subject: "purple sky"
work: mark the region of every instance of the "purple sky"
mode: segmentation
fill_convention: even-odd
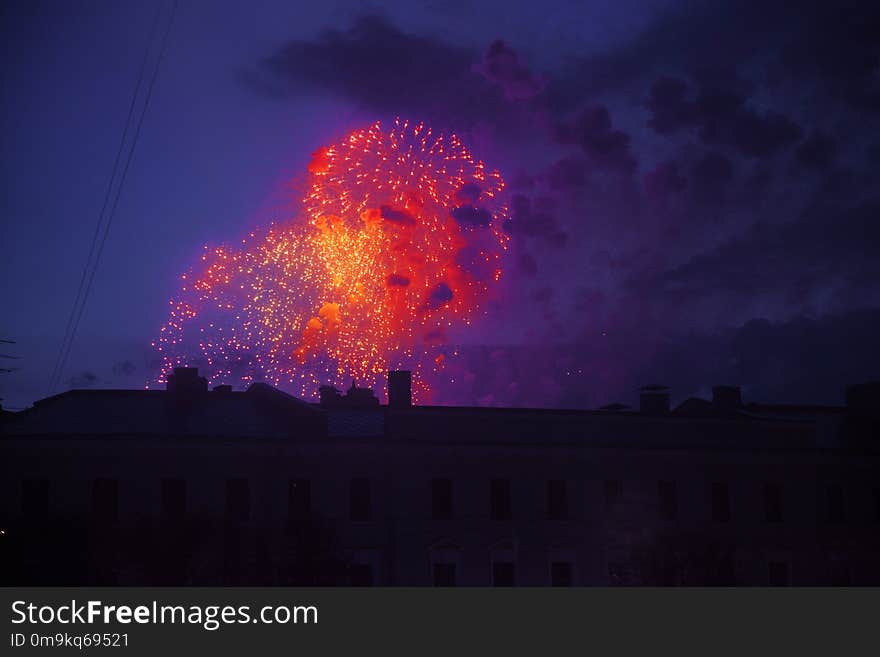
[[[875,3],[691,2],[655,1],[509,3],[417,2],[375,3],[203,2],[181,1],[134,160],[61,386],[141,387],[153,374],[149,344],[164,319],[178,279],[206,245],[237,241],[254,224],[269,220],[282,183],[303,172],[312,151],[356,126],[398,115],[430,121],[434,128],[457,131],[479,156],[501,169],[511,186],[514,239],[506,278],[484,323],[458,339],[467,345],[444,401],[591,407],[612,401],[632,402],[641,383],[671,384],[676,399],[706,393],[713,383],[743,384],[746,400],[841,402],[844,383],[880,377],[880,239],[878,179],[880,152],[880,12]],[[5,310],[0,319],[0,337],[18,341],[0,351],[22,357],[0,363],[21,369],[0,376],[4,407],[22,408],[44,395],[92,236],[157,2],[4,3],[2,10],[2,274]]]

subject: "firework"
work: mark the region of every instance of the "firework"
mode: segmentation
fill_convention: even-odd
[[[353,379],[372,387],[382,382],[388,370],[403,367],[415,370],[416,396],[428,397],[431,377],[444,367],[449,332],[473,323],[492,283],[500,279],[507,242],[508,209],[503,200],[504,182],[497,171],[488,171],[455,136],[435,135],[428,126],[398,120],[387,130],[378,122],[316,152],[308,168],[306,192],[297,215],[250,234],[235,248],[206,249],[199,266],[182,278],[181,291],[171,302],[170,316],[154,343],[163,361],[157,381],[161,383],[174,367],[187,364],[199,366],[212,383],[266,381],[305,398],[313,398],[320,384],[342,385]]]

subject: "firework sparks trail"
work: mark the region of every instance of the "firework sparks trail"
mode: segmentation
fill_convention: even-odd
[[[502,273],[502,256],[507,247],[508,209],[502,199],[505,186],[500,174],[476,160],[456,136],[435,135],[427,126],[398,120],[387,130],[379,122],[315,153],[308,169],[307,191],[299,215],[249,235],[237,248],[206,249],[199,267],[183,277],[180,293],[171,301],[170,317],[153,344],[163,359],[157,382],[162,383],[176,365],[197,365],[212,383],[266,381],[305,398],[313,398],[320,384],[343,385],[352,378],[371,386],[382,383],[388,370],[404,366],[415,370],[415,394],[423,400],[430,396],[430,378],[445,366],[443,349],[450,330],[470,325],[480,311],[479,303]]]

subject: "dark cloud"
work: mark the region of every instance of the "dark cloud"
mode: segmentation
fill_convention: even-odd
[[[760,113],[748,106],[746,96],[738,89],[716,85],[703,87],[692,100],[689,86],[684,81],[668,77],[657,79],[651,88],[646,108],[652,113],[649,123],[658,133],[667,135],[691,128],[697,128],[704,143],[729,146],[750,157],[766,157],[801,138],[801,128],[785,115],[774,111]]]
[[[760,222],[741,235],[710,251],[695,256],[688,262],[667,272],[661,279],[668,292],[677,295],[713,295],[731,300],[739,295],[755,298],[783,290],[791,299],[803,301],[819,290],[826,290],[835,296],[828,305],[848,304],[857,305],[880,302],[880,296],[874,284],[880,275],[880,265],[875,245],[880,244],[880,201],[875,199],[849,207],[819,205],[812,208],[796,220],[778,224]]]
[[[666,76],[655,81],[651,87],[646,105],[651,113],[649,124],[658,134],[671,134],[695,124],[697,120],[697,109],[695,103],[688,100],[689,86],[682,80]]]
[[[556,106],[567,107],[633,88],[658,75],[694,74],[705,69],[720,71],[746,67],[760,70],[767,83],[777,86],[793,84],[809,88],[817,103],[841,100],[854,108],[872,110],[880,106],[880,81],[876,75],[880,54],[880,5],[870,0],[844,0],[838,3],[811,0],[795,3],[778,0],[759,2],[752,0],[695,0],[670,5],[657,20],[616,49],[586,57],[574,58],[565,74],[551,84],[549,91]]]
[[[817,316],[799,315],[784,321],[756,318],[726,329],[704,332],[680,332],[659,337],[646,335],[645,329],[626,331],[601,329],[581,334],[575,342],[560,344],[535,344],[519,348],[491,346],[464,348],[460,359],[450,365],[470,373],[470,386],[465,393],[459,386],[448,393],[462,395],[462,404],[477,398],[494,405],[504,405],[594,408],[613,402],[622,402],[638,409],[638,389],[647,383],[658,382],[669,386],[674,404],[692,396],[710,398],[713,384],[741,385],[744,402],[842,404],[846,386],[875,379],[880,368],[880,352],[875,347],[876,335],[880,333],[880,308]],[[535,293],[550,300],[554,296],[545,289]]]
[[[706,143],[727,145],[737,149],[746,156],[755,157],[765,157],[773,154],[781,148],[794,143],[801,137],[802,129],[788,117],[778,112],[769,112],[762,114],[744,106],[744,99],[718,94],[713,97],[703,97],[699,103],[702,111],[702,122],[701,137]]]
[[[510,311],[509,324],[523,324],[528,345],[502,365],[502,356],[491,362],[510,375],[487,384],[476,364],[474,396],[521,403],[543,398],[536,381],[552,381],[556,404],[633,392],[639,384],[656,379],[690,391],[715,382],[740,382],[771,396],[799,377],[794,350],[782,360],[777,381],[753,363],[735,370],[731,362],[745,363],[745,348],[760,350],[760,332],[796,342],[807,325],[830,337],[851,321],[788,320],[793,317],[845,312],[851,308],[880,303],[872,284],[880,275],[877,187],[878,117],[873,113],[878,79],[878,7],[864,2],[832,4],[695,0],[677,4],[652,25],[608,53],[572,59],[539,78],[507,43],[495,40],[483,55],[430,35],[412,34],[379,17],[360,18],[349,28],[330,30],[313,40],[292,42],[262,63],[261,78],[288,93],[307,83],[344,96],[347,102],[381,112],[416,112],[446,127],[471,131],[466,142],[505,154],[498,163],[510,184],[510,220],[504,227],[513,239],[509,307],[524,308],[539,299],[548,317]],[[485,225],[478,186],[465,186],[452,216],[465,226]],[[535,354],[544,343],[562,339],[561,326],[584,337],[559,360]],[[560,379],[550,366],[581,366],[597,380]],[[446,286],[430,293],[428,304],[447,303],[453,291]],[[679,336],[670,342],[657,339],[653,332]],[[538,376],[514,379],[515,372],[540,372]],[[768,318],[756,324],[742,324],[755,316]],[[584,395],[568,395],[575,385]]]
[[[541,239],[555,246],[563,246],[567,240],[567,236],[561,229],[554,214],[555,204],[551,199],[544,197],[533,199],[521,194],[517,194],[513,197],[511,206],[512,224],[512,231],[514,235]]]
[[[403,225],[412,225],[416,224],[415,218],[407,212],[403,210],[396,209],[386,205],[382,205],[380,208],[381,215],[384,220]]]
[[[678,165],[673,162],[666,162],[658,165],[645,175],[645,190],[649,197],[662,199],[670,195],[684,191],[687,186],[687,180],[680,174]]]
[[[795,153],[797,161],[805,167],[818,170],[825,169],[832,165],[836,150],[836,145],[830,137],[823,133],[816,132],[799,145]]]
[[[479,185],[473,183],[469,183],[462,186],[457,195],[458,200],[465,204],[475,205],[479,200],[482,191]]]
[[[544,286],[535,291],[534,296],[535,301],[539,303],[546,304],[550,303],[554,297],[554,289],[549,286]]]
[[[611,171],[632,174],[638,165],[631,151],[630,136],[621,130],[613,128],[609,111],[606,106],[596,105],[584,108],[573,122],[559,124],[557,135],[561,143],[579,146],[588,159],[593,169],[601,171]]]
[[[710,151],[699,158],[694,164],[691,176],[694,181],[698,183],[700,189],[707,189],[711,192],[715,192],[718,188],[732,179],[734,174],[733,162],[727,157],[718,151]]]
[[[859,309],[839,314],[814,317],[800,315],[782,322],[775,322],[762,318],[753,319],[734,329],[708,334],[686,336],[662,343],[643,372],[643,376],[659,375],[678,399],[691,395],[708,395],[711,384],[730,383],[743,386],[743,397],[745,402],[843,403],[845,386],[873,379],[880,370],[880,352],[873,348],[874,336],[880,329],[880,309]]]
[[[387,276],[386,281],[388,286],[395,287],[405,287],[409,286],[411,281],[408,277],[402,275],[396,274],[391,274]]]
[[[130,360],[123,360],[114,364],[112,368],[112,372],[114,375],[131,376],[137,369],[136,365]]]
[[[517,53],[502,40],[497,40],[492,43],[483,57],[482,62],[474,66],[474,70],[501,88],[507,100],[519,100],[531,98],[542,91],[546,83],[544,79],[534,74],[527,65],[521,62]]]
[[[563,192],[568,192],[574,190],[581,190],[584,186],[587,170],[587,165],[583,158],[578,156],[567,156],[560,159],[551,165],[547,173],[546,178],[548,186],[553,190]]]
[[[784,74],[811,83],[818,83],[822,91],[860,110],[874,111],[880,108],[880,7],[876,2],[844,0],[834,3],[810,2],[792,14],[793,27],[783,39],[783,46],[779,58]]]
[[[83,371],[73,376],[66,381],[67,386],[72,389],[76,389],[89,388],[97,384],[99,377],[93,371]]]
[[[464,205],[453,209],[451,213],[454,219],[463,226],[470,227],[486,227],[492,222],[492,214],[484,208],[471,205]]]
[[[454,296],[452,289],[445,283],[439,283],[431,292],[428,299],[428,305],[431,307],[438,307],[452,300]]]
[[[504,117],[507,102],[497,86],[472,69],[478,55],[471,50],[448,43],[432,36],[408,33],[380,15],[361,15],[346,29],[327,29],[313,40],[292,41],[261,61],[258,67],[247,72],[244,82],[256,92],[272,98],[281,98],[301,93],[304,85],[337,93],[374,111],[396,115],[408,113],[432,120],[438,126],[466,122],[493,117]]]
[[[534,257],[527,252],[520,253],[517,261],[519,270],[529,276],[535,276],[538,272],[538,264]]]

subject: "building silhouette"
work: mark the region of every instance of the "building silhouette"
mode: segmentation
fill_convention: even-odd
[[[744,404],[737,387],[717,386],[711,400],[690,399],[671,409],[669,390],[657,384],[643,387],[639,410],[613,405],[596,411],[412,405],[410,373],[390,372],[387,407],[354,383],[346,393],[322,387],[320,404],[309,404],[260,382],[239,393],[224,385],[211,390],[195,369],[178,368],[164,390],[73,390],[39,401],[27,411],[4,414],[0,423],[2,584],[240,584],[472,586],[693,585],[880,585],[880,383],[851,386],[845,407]]]

